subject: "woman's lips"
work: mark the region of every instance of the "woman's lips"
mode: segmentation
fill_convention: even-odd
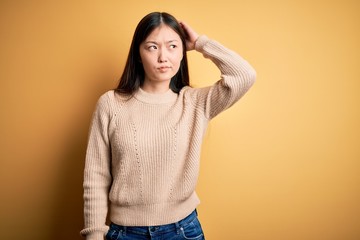
[[[166,72],[171,69],[169,66],[162,66],[157,69],[161,72]]]

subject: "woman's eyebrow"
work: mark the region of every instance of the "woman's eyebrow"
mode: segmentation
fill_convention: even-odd
[[[150,43],[158,45],[158,42],[154,41],[146,41],[145,44],[152,44]]]
[[[150,41],[146,41],[145,44],[154,44],[159,45],[159,42],[152,40],[148,40]],[[178,42],[178,40],[174,39],[173,40],[169,40],[165,42],[167,43]]]
[[[170,40],[166,43],[178,42],[179,41],[175,39],[174,40]]]

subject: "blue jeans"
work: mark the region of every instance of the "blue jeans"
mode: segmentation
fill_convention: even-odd
[[[204,235],[199,221],[197,217],[197,213],[195,209],[189,216],[178,222],[170,224],[157,226],[131,227],[117,225],[113,223],[110,224],[110,228],[106,236],[106,240],[185,240],[205,240]]]

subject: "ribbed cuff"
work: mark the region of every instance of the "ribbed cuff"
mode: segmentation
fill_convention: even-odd
[[[104,240],[105,238],[105,234],[107,233],[97,231],[96,232],[92,232],[86,235],[86,240]]]
[[[195,50],[201,52],[203,52],[203,49],[205,45],[210,39],[205,35],[200,35],[202,36],[199,36],[195,43]]]
[[[104,240],[104,238],[109,229],[109,227],[108,226],[104,227],[106,226],[99,228],[87,228],[80,231],[80,235],[84,236],[86,239],[87,240]]]

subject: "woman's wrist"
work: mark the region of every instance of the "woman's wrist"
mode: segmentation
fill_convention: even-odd
[[[195,42],[195,50],[201,52],[202,52],[203,48],[205,45],[209,40],[209,38],[205,35],[199,35]]]

